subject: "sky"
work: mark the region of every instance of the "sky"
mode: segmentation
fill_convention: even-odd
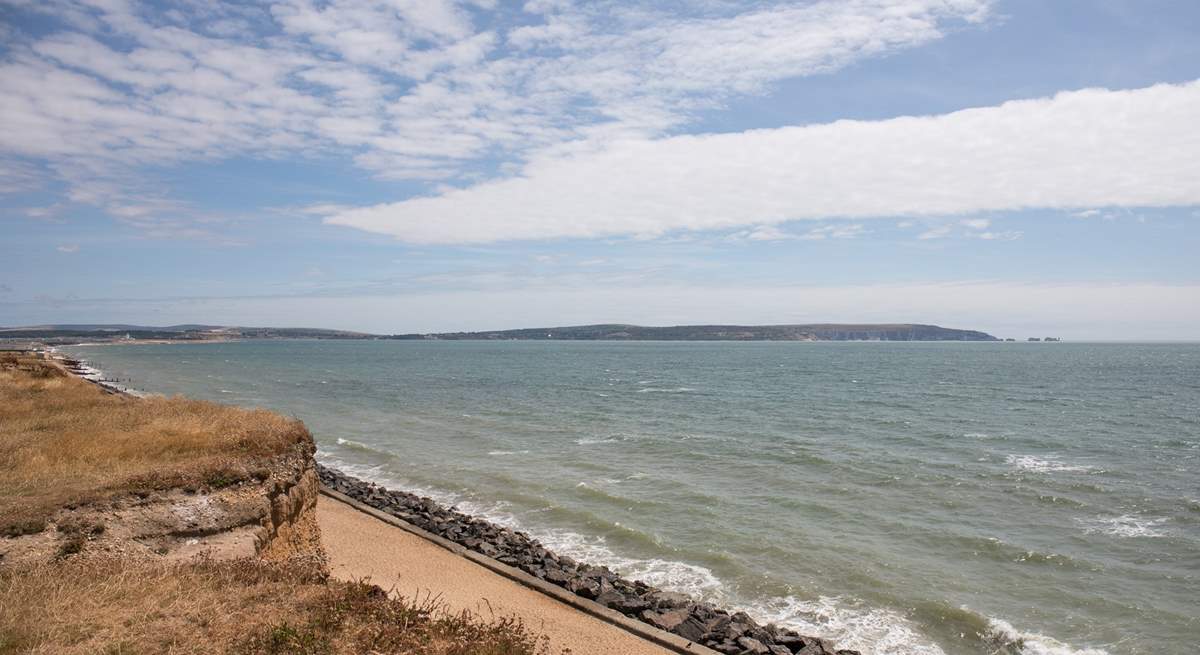
[[[385,333],[479,330],[608,322],[665,325],[700,323],[915,322],[986,331],[1001,337],[1057,336],[1069,339],[1200,339],[1200,3],[1184,0],[858,0],[776,1],[368,0],[137,3],[120,0],[0,0],[0,326],[64,323],[210,324],[321,327]]]

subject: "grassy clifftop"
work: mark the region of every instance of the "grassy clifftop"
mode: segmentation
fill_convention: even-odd
[[[419,655],[530,655],[547,649],[518,622],[447,613],[436,604],[391,596],[368,581],[349,583],[328,579],[315,521],[316,486],[312,439],[302,423],[263,410],[247,410],[179,398],[133,398],[114,394],[70,375],[55,363],[30,355],[0,354],[0,654],[267,653],[327,654],[400,653]]]
[[[50,517],[64,507],[99,502],[116,496],[177,488],[197,489],[226,487],[246,480],[267,478],[272,460],[288,453],[303,453],[311,448],[311,438],[301,422],[261,410],[247,410],[180,398],[153,397],[139,400],[105,392],[96,386],[67,374],[51,361],[6,354],[0,360],[0,534],[11,536],[42,531]]]

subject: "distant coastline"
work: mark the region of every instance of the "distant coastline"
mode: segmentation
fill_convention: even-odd
[[[824,324],[643,326],[627,324],[603,324],[466,332],[418,333],[384,335],[328,329],[220,326],[191,324],[160,327],[117,324],[46,325],[22,327],[0,327],[0,341],[32,340],[55,345],[64,345],[84,343],[161,342],[202,342],[250,339],[421,340],[490,340],[708,341],[1002,341],[996,337],[983,331],[947,328],[934,325],[898,323],[872,324]]]

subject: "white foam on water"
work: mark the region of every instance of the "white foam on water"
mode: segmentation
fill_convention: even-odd
[[[889,610],[864,607],[832,597],[823,597],[816,601],[805,601],[789,597],[750,602],[730,597],[722,580],[708,567],[660,558],[642,559],[621,556],[610,549],[602,536],[587,536],[564,529],[532,530],[521,527],[515,516],[484,511],[476,514],[496,523],[525,531],[555,553],[591,564],[605,566],[630,579],[640,580],[661,589],[684,593],[735,611],[741,610],[763,623],[772,623],[831,640],[840,648],[857,649],[877,655],[945,655],[944,651],[900,614]]]
[[[901,614],[891,610],[866,607],[862,602],[833,597],[823,597],[812,602],[788,596],[748,602],[731,596],[726,585],[711,569],[700,565],[660,558],[641,559],[619,555],[610,548],[602,535],[589,536],[564,529],[527,527],[510,511],[511,505],[503,502],[483,504],[461,499],[453,494],[414,486],[391,478],[377,468],[344,463],[333,457],[324,457],[330,465],[361,479],[373,481],[390,488],[429,497],[444,505],[510,529],[523,531],[557,554],[590,564],[608,567],[626,578],[638,580],[665,590],[683,593],[734,611],[742,610],[762,623],[771,623],[830,640],[840,648],[856,649],[876,655],[945,655],[944,651]],[[1043,655],[1032,650],[1029,655]],[[1079,655],[1096,655],[1082,651]],[[581,481],[577,486],[588,487]]]
[[[660,558],[642,559],[622,556],[611,550],[603,536],[589,536],[564,529],[531,529],[523,525],[506,502],[483,504],[463,500],[455,494],[414,486],[384,475],[377,467],[357,466],[326,457],[331,465],[351,475],[376,482],[390,488],[429,497],[444,505],[508,528],[525,532],[555,553],[589,564],[605,566],[630,579],[640,580],[661,589],[684,593],[734,611],[741,610],[763,623],[771,623],[830,640],[839,648],[855,649],[874,655],[946,655],[944,650],[901,613],[888,609],[868,606],[857,599],[823,596],[815,600],[803,600],[790,596],[751,601],[731,597],[725,584],[712,570],[704,566]],[[1106,651],[1094,648],[1078,649],[1039,633],[1019,631],[1004,620],[989,619],[988,632],[982,638],[1008,650],[1025,655],[1109,655]],[[339,438],[338,443],[354,443]]]
[[[917,627],[901,614],[887,609],[867,607],[856,601],[833,597],[823,596],[816,600],[802,600],[790,596],[774,598],[752,604],[746,612],[758,620],[794,629],[801,633],[829,639],[839,648],[854,649],[874,655],[945,655],[944,651],[934,642],[920,633]]]
[[[1033,632],[1021,631],[1015,628],[1008,622],[998,619],[989,619],[989,632],[983,637],[998,647],[1011,649],[1015,647],[1022,655],[1108,655],[1108,651],[1096,648],[1085,648],[1079,649],[1042,634]]]
[[[489,456],[504,456],[524,454],[527,454],[531,451],[527,450],[512,451],[496,450],[491,451],[487,451]]]
[[[591,445],[613,443],[620,441],[620,439],[611,437],[609,438],[584,438],[575,440],[576,445]]]
[[[347,439],[339,437],[335,440],[338,445],[346,445],[370,450],[372,449],[370,446],[362,442]]]
[[[325,452],[318,452],[317,457],[320,462],[328,466],[358,479],[378,484],[390,490],[401,491],[421,497],[427,497],[448,508],[457,508],[461,511],[483,517],[483,514],[458,507],[458,497],[452,494],[435,489],[412,484],[406,481],[399,480],[384,473],[381,466],[359,465],[347,462]],[[367,447],[359,443],[338,438],[340,442]]]
[[[585,536],[568,530],[551,529],[528,531],[531,535],[554,552],[589,564],[605,566],[628,578],[642,581],[654,586],[711,600],[723,598],[723,585],[711,570],[702,566],[658,558],[640,559],[620,556],[611,550],[602,536]]]
[[[1070,472],[1082,472],[1091,471],[1094,467],[1082,465],[1071,465],[1063,463],[1053,456],[1044,459],[1029,455],[1008,455],[1005,462],[1019,470],[1041,473]]]
[[[1089,519],[1075,519],[1084,526],[1084,533],[1101,533],[1124,538],[1134,538],[1138,537],[1157,538],[1167,536],[1167,530],[1159,527],[1168,520],[1164,517],[1150,517],[1128,514],[1114,517],[1099,516]]]
[[[664,388],[645,387],[637,390],[637,393],[649,393],[653,392],[668,393],[683,393],[695,391],[697,390],[694,388],[686,387]]]
[[[103,387],[122,393],[141,398],[157,395],[136,390],[117,383],[105,380],[105,375],[103,371],[84,360],[73,357],[78,363],[79,377],[96,383]],[[57,354],[61,351],[51,348],[50,352]]]

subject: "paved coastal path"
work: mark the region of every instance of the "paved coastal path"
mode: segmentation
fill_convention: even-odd
[[[430,595],[441,598],[451,611],[469,610],[484,616],[518,616],[532,632],[548,636],[552,653],[568,647],[572,655],[596,655],[618,653],[633,655],[663,655],[671,652],[506,578],[406,531],[377,519],[324,495],[318,501],[317,514],[332,576],[353,581],[368,576],[373,583],[409,597]]]

